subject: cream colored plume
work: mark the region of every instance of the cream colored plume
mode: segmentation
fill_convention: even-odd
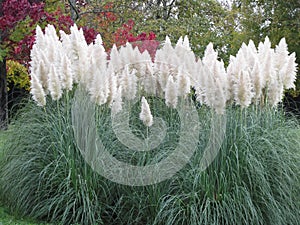
[[[37,103],[37,105],[41,106],[45,106],[46,104],[46,99],[45,97],[46,95],[41,83],[40,82],[38,78],[37,78],[35,74],[31,73],[31,88],[30,93],[32,94],[33,98]]]
[[[62,94],[62,89],[61,82],[57,73],[56,69],[54,65],[51,65],[48,79],[48,85],[51,96],[53,100],[59,100],[61,98]]]
[[[141,111],[139,115],[140,120],[142,121],[145,126],[149,127],[153,125],[153,116],[152,116],[150,108],[148,103],[144,96],[143,96],[141,100]]]
[[[99,34],[93,44],[88,45],[84,38],[83,31],[75,25],[70,28],[70,35],[60,30],[60,39],[53,25],[48,25],[45,29],[45,35],[38,25],[36,29],[36,40],[31,52],[30,72],[32,77],[31,82],[31,94],[40,106],[46,103],[45,96],[49,93],[54,100],[60,99],[64,90],[69,91],[78,84],[84,87],[89,93],[92,100],[99,105],[106,104],[111,107],[113,115],[121,110],[123,99],[132,100],[141,92],[164,98],[167,106],[176,108],[180,97],[185,97],[190,94],[191,86],[195,91],[197,101],[214,109],[218,113],[224,113],[227,104],[234,102],[244,108],[248,107],[251,103],[258,104],[267,102],[274,107],[282,100],[284,89],[295,88],[295,83],[297,72],[296,58],[295,53],[289,54],[286,41],[283,37],[274,50],[271,47],[271,43],[268,37],[256,47],[251,39],[248,44],[243,44],[235,56],[230,56],[229,64],[226,70],[223,62],[215,51],[212,42],[207,45],[202,59],[197,58],[192,50],[187,36],[178,40],[174,48],[168,36],[165,41],[157,51],[153,60],[147,51],[141,53],[138,48],[128,43],[124,46],[118,48],[114,45],[108,57],[103,45],[101,37]]]
[[[176,108],[178,101],[178,88],[173,76],[169,76],[166,87],[165,94],[165,102],[167,106],[174,108]]]

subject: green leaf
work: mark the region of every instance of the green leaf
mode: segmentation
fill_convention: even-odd
[[[0,50],[0,61],[4,61],[3,60],[6,56],[8,52],[8,50],[4,48],[1,47]]]

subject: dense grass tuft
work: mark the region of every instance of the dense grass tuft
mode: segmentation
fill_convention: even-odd
[[[99,214],[103,214],[102,203],[109,202],[111,198],[103,179],[91,170],[81,157],[73,141],[73,134],[70,121],[69,110],[66,105],[56,102],[50,102],[46,108],[35,107],[37,106],[31,101],[20,113],[7,132],[7,136],[4,149],[5,153],[4,157],[1,161],[1,194],[3,192],[11,209],[16,210],[22,215],[28,215],[32,217],[52,221],[58,221],[65,224],[71,224],[75,222],[82,224],[102,223]]]
[[[297,224],[300,218],[300,134],[298,125],[292,118],[286,119],[281,110],[253,109],[242,110],[234,108],[228,110],[226,115],[227,121],[226,136],[216,160],[203,173],[199,165],[204,149],[208,142],[210,129],[210,111],[202,106],[198,109],[202,124],[197,151],[189,164],[172,178],[155,185],[136,187],[120,185],[107,180],[92,170],[82,157],[73,136],[71,120],[69,100],[56,102],[49,100],[46,108],[41,108],[30,102],[20,112],[8,130],[1,146],[3,153],[0,163],[0,185],[2,197],[10,208],[20,214],[60,224],[141,224],[146,225],[155,224],[159,225],[236,224]],[[115,144],[116,140],[109,140],[112,131],[107,128],[100,136],[110,145]],[[153,160],[147,157],[134,157],[134,160]],[[140,124],[133,124],[132,127],[138,132]],[[128,160],[125,155],[124,161]]]
[[[300,174],[300,138],[296,123],[285,119],[281,111],[264,110],[259,112],[251,111],[227,110],[227,126],[226,137],[219,155],[212,165],[204,172],[200,172],[197,165],[202,154],[196,154],[189,170],[181,172],[172,192],[160,201],[160,208],[154,224],[256,224],[297,224],[300,218],[299,190]]]

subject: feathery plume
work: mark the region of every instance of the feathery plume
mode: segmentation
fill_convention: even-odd
[[[205,67],[202,62],[201,59],[199,59],[196,64],[196,69],[194,72],[193,79],[191,80],[193,88],[195,89],[196,99],[200,104],[203,104],[205,100],[205,90],[206,77],[207,75],[204,67]]]
[[[61,79],[60,77],[62,84],[62,88],[68,90],[66,91],[71,91],[73,87],[73,74],[71,61],[67,57],[65,54],[62,59],[62,66]]]
[[[141,111],[139,115],[140,120],[142,121],[145,126],[149,127],[153,125],[153,116],[152,116],[150,108],[148,103],[144,96],[143,96],[141,100]]]
[[[122,98],[122,87],[120,87],[122,86],[118,87],[116,94],[111,107],[112,115],[113,116],[114,116],[119,112],[122,110],[122,103],[123,105]]]
[[[126,99],[131,100],[135,98],[136,97],[137,89],[137,82],[138,80],[135,74],[136,74],[136,70],[134,69],[133,68],[131,72],[128,65],[122,70],[121,77],[120,76],[121,81],[121,85],[123,88],[123,92],[122,94]]]
[[[109,86],[109,95],[107,101],[110,107],[112,106],[113,102],[113,101],[116,97],[118,89],[117,86],[117,78],[113,71],[113,69],[110,73],[108,69],[107,71]]]
[[[259,65],[260,64],[257,58],[256,61],[253,69],[252,69],[250,74],[252,82],[253,82],[253,86],[254,96],[255,104],[258,104],[259,102],[259,100],[262,94],[263,85],[263,81],[262,79],[263,75],[261,69]]]
[[[253,95],[252,85],[249,73],[246,71],[241,71],[239,78],[239,82],[236,88],[235,89],[235,100],[237,104],[244,108],[248,107],[251,103]]]
[[[275,66],[277,70],[279,70],[283,67],[284,67],[288,60],[289,55],[288,48],[285,38],[282,38],[277,46],[276,45],[275,52]]]
[[[167,82],[166,86],[165,95],[165,102],[167,106],[174,108],[176,108],[178,101],[178,97],[177,99],[178,94],[177,91],[178,91],[176,83],[174,80],[173,76],[170,75]]]
[[[96,104],[101,105],[106,103],[109,95],[109,83],[107,75],[104,73],[99,69],[98,69],[94,72],[93,77],[93,81],[89,89],[89,90],[91,97],[91,98]]]
[[[204,87],[204,103],[208,106],[214,109],[218,114],[222,114],[224,111],[226,104],[226,94],[224,90],[224,85],[221,81],[220,77],[216,76],[214,76],[208,68],[209,67],[205,66],[206,75]]]
[[[292,53],[288,58],[286,63],[283,67],[279,72],[281,79],[282,77],[283,84],[286,89],[291,89],[289,88],[295,89],[295,83],[297,74],[297,70],[296,57],[295,53]]]
[[[191,88],[190,80],[189,76],[184,73],[182,67],[179,67],[178,69],[177,82],[178,92],[178,96],[181,96],[186,97],[190,92],[190,86]]]
[[[144,89],[146,93],[151,94],[156,94],[157,90],[157,78],[154,74],[154,68],[151,66],[153,65],[152,62],[150,62],[146,64],[146,67],[144,77],[142,79],[142,84]]]
[[[37,24],[36,30],[36,34],[35,45],[39,46],[41,49],[45,49],[47,46],[45,42],[45,36],[40,26],[38,25]]]
[[[209,43],[206,48],[204,53],[204,57],[202,59],[203,64],[207,65],[207,66],[211,65],[211,63],[218,59],[218,53],[214,50],[213,45],[212,43]]]
[[[53,100],[57,100],[61,98],[62,94],[62,91],[61,82],[57,73],[56,69],[54,65],[51,65],[48,80],[48,85],[51,96]]]
[[[114,71],[114,72],[118,73],[120,69],[121,69],[125,66],[122,63],[121,58],[117,49],[116,45],[114,44],[111,50],[110,54],[110,58],[109,63],[113,65]]]
[[[42,60],[40,61],[39,61],[37,70],[35,71],[37,72],[33,72],[38,80],[39,80],[43,88],[46,90],[48,89],[48,83],[49,67],[49,62],[45,63],[45,62],[46,61]]]
[[[225,111],[226,103],[227,99],[226,92],[227,90],[224,89],[224,83],[220,80],[222,79],[216,78],[215,82],[215,86],[216,90],[215,97],[213,104],[213,108],[214,108],[217,114],[223,114]]]
[[[37,105],[41,106],[45,106],[46,104],[46,99],[45,97],[46,95],[41,83],[34,73],[31,73],[31,88],[30,93],[32,94],[33,98],[37,103]]]
[[[267,102],[270,106],[274,107],[282,100],[284,92],[284,89],[281,77],[280,78],[279,74],[274,71],[273,78],[273,79],[269,81],[267,88]]]

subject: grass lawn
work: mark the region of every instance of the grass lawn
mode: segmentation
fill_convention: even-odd
[[[19,218],[12,216],[7,212],[6,208],[2,206],[1,201],[0,204],[0,225],[36,225],[38,224],[31,221],[32,220],[27,220]]]

